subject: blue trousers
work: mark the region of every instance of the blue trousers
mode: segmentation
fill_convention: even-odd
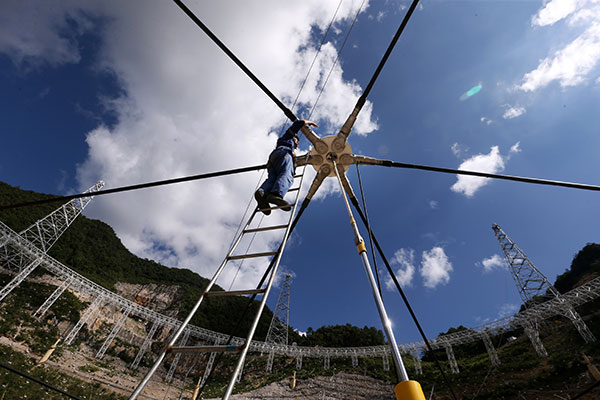
[[[293,176],[294,172],[292,156],[289,149],[279,147],[274,150],[270,154],[267,168],[268,176],[264,183],[260,187],[264,192],[265,194],[272,193],[279,195],[283,198],[293,183]]]

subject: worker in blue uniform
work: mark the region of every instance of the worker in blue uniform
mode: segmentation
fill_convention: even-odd
[[[298,133],[303,126],[308,126],[319,127],[315,122],[304,120],[298,120],[293,123],[277,141],[276,147],[271,153],[267,165],[268,178],[265,181],[255,193],[255,198],[258,204],[258,208],[265,214],[268,215],[272,212],[268,209],[270,203],[280,206],[283,211],[291,211],[291,205],[283,198],[293,183],[294,169],[294,151],[298,145]]]

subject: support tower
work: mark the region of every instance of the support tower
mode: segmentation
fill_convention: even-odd
[[[492,227],[503,251],[506,260],[524,305],[527,309],[542,301],[554,300],[560,304],[560,313],[571,321],[575,326],[585,341],[589,343],[595,341],[596,339],[580,316],[569,302],[565,300],[555,287],[551,284],[545,276],[529,259],[497,224],[493,224]],[[524,326],[526,332],[534,344],[538,353],[546,356],[546,352],[538,336],[538,330],[537,323],[529,323]]]
[[[291,275],[286,273],[282,288],[266,337],[265,342],[270,343],[288,345],[288,333],[290,304],[290,285]]]

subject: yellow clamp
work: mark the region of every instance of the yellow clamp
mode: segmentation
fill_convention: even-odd
[[[366,247],[364,241],[361,241],[361,242],[357,244],[357,249],[359,254],[363,252],[366,252]]]
[[[424,394],[420,384],[416,381],[408,380],[399,383],[395,386],[394,391],[397,400],[425,400]]]

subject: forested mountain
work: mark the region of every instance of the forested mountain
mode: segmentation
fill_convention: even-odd
[[[115,283],[122,282],[141,284],[154,283],[164,285],[175,285],[181,287],[184,293],[178,312],[180,316],[186,315],[200,296],[209,280],[187,269],[172,268],[161,265],[151,260],[139,258],[127,250],[110,226],[100,221],[80,216],[49,251],[50,255],[91,280],[113,291]],[[230,333],[232,322],[239,320],[247,305],[247,298],[236,296],[234,297],[217,297],[207,298],[192,320],[192,324],[225,333]],[[60,206],[61,202],[6,210],[0,212],[0,220],[17,232],[23,230],[39,219],[47,215]],[[0,205],[5,205],[38,200],[54,196],[27,191],[0,182]],[[237,334],[244,337],[256,312],[259,303],[255,301],[245,316]],[[260,339],[265,337],[273,313],[266,307],[255,336]],[[224,290],[217,286],[213,290]]]

